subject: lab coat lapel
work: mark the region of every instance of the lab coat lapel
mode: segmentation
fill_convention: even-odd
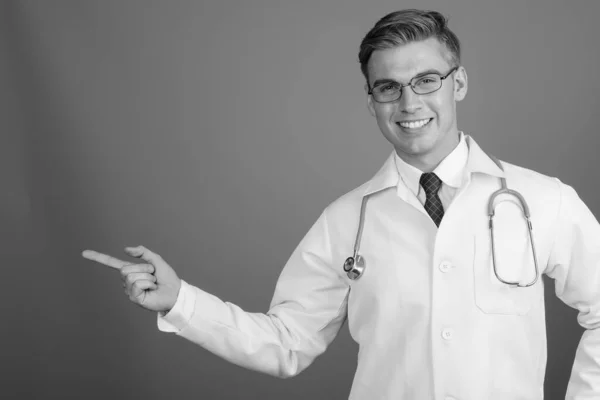
[[[374,175],[372,179],[369,181],[363,196],[367,196],[375,193],[382,190],[392,187],[397,186],[399,179],[399,177],[394,160],[394,153],[392,152],[378,172]]]
[[[392,187],[396,189],[397,195],[400,199],[414,207],[425,215],[427,214],[422,205],[416,197],[406,185],[399,175],[395,160],[395,154],[392,152],[382,167],[374,176],[370,181],[364,193],[364,197],[370,195],[382,190],[387,189]]]
[[[446,213],[444,217],[447,221],[451,219],[460,226],[460,230],[464,233],[471,230],[476,234],[481,226],[487,229],[487,205],[489,197],[493,192],[500,188],[500,182],[499,178],[505,177],[505,173],[487,153],[483,151],[471,136],[465,134],[465,138],[469,149],[468,159],[465,169],[463,181],[461,188],[454,197],[452,205]],[[458,222],[463,220],[463,225]]]

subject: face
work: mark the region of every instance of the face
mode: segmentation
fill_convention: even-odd
[[[368,94],[368,107],[371,114],[376,118],[378,126],[385,137],[394,147],[399,156],[408,163],[424,171],[432,171],[455,147],[459,139],[456,118],[456,103],[465,97],[467,90],[467,78],[465,69],[461,67],[442,81],[442,88],[432,93],[421,95],[415,94],[410,87],[403,87],[400,99],[389,103],[378,103]],[[377,86],[379,82],[390,81],[406,84],[414,77],[426,71],[435,71],[444,77],[454,66],[448,61],[447,50],[435,37],[422,41],[414,42],[388,49],[374,51],[368,63],[369,81],[372,86]]]

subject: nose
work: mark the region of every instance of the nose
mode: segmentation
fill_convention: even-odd
[[[412,114],[418,111],[422,106],[421,97],[414,92],[410,86],[407,86],[402,89],[402,94],[399,100],[400,110],[405,113]]]

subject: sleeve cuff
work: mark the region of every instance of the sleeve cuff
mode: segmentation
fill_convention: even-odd
[[[167,314],[159,313],[157,317],[157,325],[159,330],[165,332],[177,333],[187,326],[193,315],[196,301],[196,294],[192,287],[181,279],[181,285],[176,302],[172,309]]]

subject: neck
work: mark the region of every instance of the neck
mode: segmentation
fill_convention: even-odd
[[[429,152],[418,154],[409,154],[396,149],[397,155],[407,163],[423,172],[432,172],[458,145],[460,137],[458,131],[452,134],[448,134],[448,138],[436,148]]]

